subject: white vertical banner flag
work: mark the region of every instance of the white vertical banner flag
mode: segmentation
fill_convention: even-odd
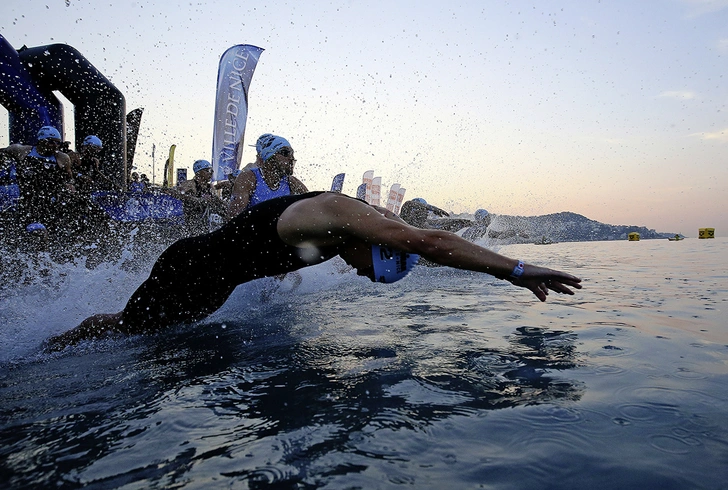
[[[367,203],[371,203],[371,189],[374,172],[373,170],[367,170],[363,175],[363,185],[365,185],[365,195],[364,199]]]
[[[376,177],[372,179],[371,190],[371,200],[369,203],[376,206],[380,206],[381,194],[381,177]]]
[[[250,45],[235,45],[225,51],[221,57],[218,74],[212,153],[213,181],[226,179],[228,174],[239,168],[242,157],[242,149],[248,111],[248,93],[252,77],[263,48]]]
[[[393,212],[398,215],[400,215],[399,214],[406,190],[405,188],[401,187],[398,190],[395,208]]]
[[[401,185],[396,183],[391,186],[388,196],[386,207],[387,210],[394,212],[397,200],[398,191]]]

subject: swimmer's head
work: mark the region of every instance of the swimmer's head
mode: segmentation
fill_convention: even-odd
[[[48,232],[45,226],[39,222],[33,222],[28,224],[25,229],[28,235],[27,246],[27,250],[33,252],[39,252],[46,249],[48,242]]]
[[[200,171],[208,169],[211,170],[212,166],[210,162],[206,160],[200,160],[194,162],[193,167],[193,171],[196,175]]]
[[[474,216],[475,220],[479,222],[483,222],[488,221],[492,218],[491,217],[488,211],[484,209],[479,209],[475,211]]]
[[[261,142],[261,147],[259,152],[258,152],[263,162],[267,161],[280,150],[284,148],[291,148],[290,143],[285,138],[274,135],[263,135],[268,136],[265,140]]]
[[[60,145],[62,137],[61,136],[59,131],[55,128],[51,126],[44,126],[40,128],[37,134],[38,141],[46,140],[50,139],[53,140],[57,140]]]
[[[102,142],[97,136],[93,135],[90,135],[86,136],[82,143],[82,147],[88,146],[93,147],[100,149],[104,148],[103,147]]]
[[[57,129],[51,126],[44,126],[38,131],[36,148],[41,155],[48,156],[52,155],[61,150],[63,144],[60,133]]]
[[[382,246],[374,245],[371,247],[372,253],[372,259],[375,282],[389,283],[396,282],[403,278],[412,270],[419,259],[419,255],[405,252],[388,247]]]
[[[427,203],[425,199],[421,198],[418,197],[411,200],[412,202],[424,205],[427,205]]]
[[[419,259],[419,255],[405,252],[384,246],[375,245],[369,246],[363,243],[359,243],[345,248],[340,254],[347,263],[357,269],[357,274],[369,278],[372,282],[393,283],[403,278],[412,270]]]
[[[41,232],[46,232],[47,230],[45,226],[42,223],[38,222],[32,222],[26,226],[26,232],[30,233]]]

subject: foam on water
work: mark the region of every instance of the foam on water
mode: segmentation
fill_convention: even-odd
[[[23,356],[37,350],[45,339],[70,329],[89,316],[97,313],[118,311],[123,308],[130,295],[146,278],[152,264],[161,251],[161,247],[146,247],[143,254],[127,246],[122,251],[118,260],[100,263],[93,268],[88,268],[83,258],[62,263],[54,262],[46,254],[30,257],[21,254],[14,257],[12,269],[3,271],[3,283],[0,292],[0,362]]]

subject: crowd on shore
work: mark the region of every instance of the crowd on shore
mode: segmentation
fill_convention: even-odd
[[[56,128],[44,125],[37,133],[37,141],[34,145],[14,144],[0,150],[0,244],[3,248],[29,252],[54,251],[62,255],[72,255],[71,250],[94,249],[97,254],[114,246],[114,236],[120,227],[93,198],[101,191],[122,194],[168,195],[180,200],[184,213],[183,223],[174,238],[203,234],[217,228],[248,207],[273,197],[308,192],[306,186],[292,174],[296,160],[290,144],[283,138],[270,134],[263,134],[256,143],[256,160],[242,169],[233,171],[225,180],[212,183],[212,164],[203,158],[193,163],[194,177],[171,187],[154,186],[144,174],[131,172],[125,185],[116,182],[103,173],[100,159],[105,146],[97,135],[87,135],[77,151],[72,150]]]
[[[0,209],[0,231],[3,247],[29,252],[54,251],[59,258],[92,252],[102,260],[118,251],[119,244],[118,235],[126,229],[114,221],[94,199],[94,194],[100,191],[127,194],[167,195],[180,200],[185,222],[171,236],[171,240],[187,236],[196,236],[212,231],[253,205],[281,196],[308,193],[307,187],[293,175],[296,159],[292,145],[283,137],[267,133],[256,139],[256,160],[231,173],[222,181],[212,183],[212,164],[202,158],[193,163],[194,178],[178,182],[176,186],[164,187],[153,185],[145,175],[131,171],[124,186],[104,174],[100,160],[104,147],[100,138],[95,135],[86,136],[77,151],[72,150],[56,128],[45,126],[38,131],[36,145],[14,144],[0,150],[0,187],[3,191]],[[403,203],[401,216],[404,221],[418,228],[432,228],[432,220],[427,217],[448,217],[448,213],[418,198]]]
[[[109,224],[102,210],[91,201],[91,194],[98,190],[112,190],[117,188],[113,181],[101,172],[99,157],[104,145],[96,135],[87,135],[77,151],[70,150],[68,141],[63,143],[60,132],[55,128],[46,125],[38,131],[36,145],[14,144],[0,150],[0,184],[2,191],[2,206],[0,210],[0,227],[3,245],[28,250],[42,250],[50,247],[63,248],[77,242],[108,235]]]

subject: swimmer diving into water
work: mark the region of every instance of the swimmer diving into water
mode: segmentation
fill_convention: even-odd
[[[48,350],[60,350],[69,345],[114,333],[133,334],[153,333],[174,324],[201,320],[220,308],[238,285],[259,278],[278,275],[320,263],[339,255],[361,275],[377,282],[393,282],[405,276],[417,261],[418,255],[442,265],[489,274],[530,290],[540,301],[545,301],[550,290],[559,293],[574,294],[571,288],[581,289],[581,279],[566,273],[532,265],[498,254],[445,231],[413,228],[393,213],[339,193],[312,192],[273,199],[247,209],[218,230],[208,234],[179,240],[163,252],[153,267],[149,277],[133,294],[122,312],[90,316],[76,328],[48,340]]]

